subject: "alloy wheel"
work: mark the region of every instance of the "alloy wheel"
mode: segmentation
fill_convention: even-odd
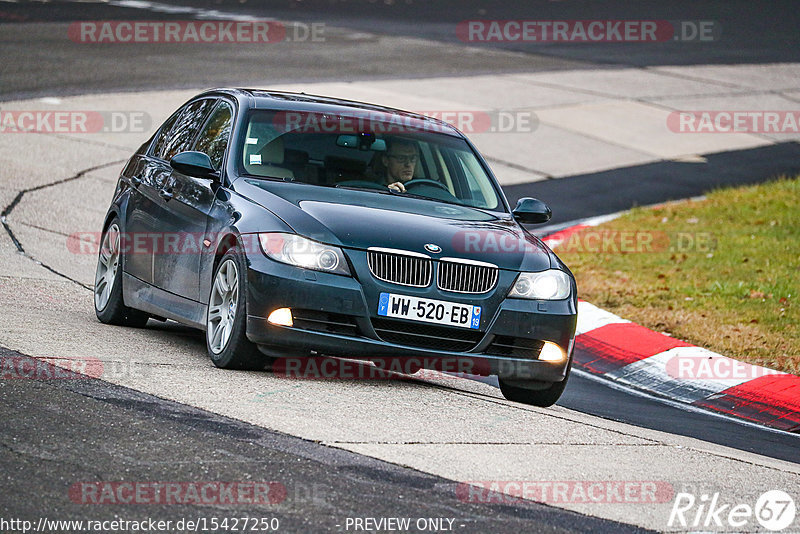
[[[209,303],[207,323],[207,335],[211,351],[217,354],[223,351],[231,335],[236,317],[239,295],[239,282],[238,269],[234,260],[229,258],[220,267],[214,280]]]
[[[118,225],[114,223],[107,230],[103,237],[100,249],[96,273],[94,292],[95,304],[97,310],[104,310],[108,303],[119,266],[120,252],[120,233]]]

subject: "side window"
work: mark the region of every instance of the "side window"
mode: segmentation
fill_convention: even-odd
[[[204,99],[189,104],[178,113],[171,127],[167,128],[166,123],[161,133],[154,149],[154,156],[167,161],[177,154],[187,150],[197,131],[201,126],[208,112],[215,100],[211,99]]]
[[[194,149],[208,155],[214,167],[218,169],[221,167],[225,151],[230,137],[233,119],[233,112],[231,106],[225,102],[221,102],[211,114],[202,131]]]
[[[475,177],[483,172],[477,159],[470,153],[458,151],[455,154],[467,183],[469,190],[469,194],[472,205],[482,208],[494,209],[498,206],[496,200],[490,204],[487,200],[493,198],[489,189],[491,187],[487,180],[480,180]]]
[[[157,138],[151,150],[151,156],[160,157],[164,152],[164,148],[168,141],[170,132],[175,123],[175,122],[183,110],[181,110],[173,114],[161,127]]]

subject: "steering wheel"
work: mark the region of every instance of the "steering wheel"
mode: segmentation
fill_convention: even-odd
[[[403,184],[407,190],[414,187],[427,185],[430,186],[434,186],[439,188],[450,193],[450,192],[446,185],[438,181],[429,179],[413,179]]]

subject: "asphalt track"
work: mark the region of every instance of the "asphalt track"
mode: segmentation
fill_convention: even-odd
[[[160,503],[149,505],[145,516],[159,521],[231,515],[279,519],[281,532],[342,531],[345,517],[371,517],[458,518],[452,529],[461,532],[517,533],[521,522],[534,526],[537,532],[646,532],[640,529],[522,500],[513,504],[466,503],[458,499],[451,481],[360,455],[267,430],[87,377],[82,380],[5,380],[0,389],[0,400],[6,408],[0,439],[4,450],[0,462],[5,481],[0,506],[0,517],[37,517],[45,513],[52,519],[88,517],[103,521],[126,515],[131,518],[143,516],[140,504],[113,506],[98,504],[88,511],[78,492],[68,502],[64,497],[73,481],[127,480],[132,481],[238,481],[267,482],[280,481],[272,503],[237,506]],[[20,358],[25,356],[0,349],[1,356]],[[43,511],[42,502],[53,503]]]
[[[648,67],[661,65],[752,64],[796,61],[800,44],[800,14],[792,0],[775,0],[765,4],[745,0],[604,2],[585,0],[565,2],[538,1],[432,0],[392,0],[381,2],[369,0],[263,0],[255,3],[236,0],[165,0],[153,3],[163,6],[185,6],[227,14],[326,24],[325,46],[306,42],[277,43],[274,53],[264,54],[262,46],[217,44],[212,47],[186,46],[176,55],[172,45],[129,46],[121,56],[114,46],[64,43],[62,31],[54,23],[83,20],[187,20],[193,13],[123,7],[126,2],[0,1],[0,22],[3,26],[0,99],[53,94],[78,94],[159,87],[172,88],[243,84],[261,85],[292,81],[346,80],[466,75],[484,72],[523,72],[620,66]],[[634,46],[629,43],[465,43],[456,36],[456,24],[471,19],[620,20],[713,21],[721,30],[714,40],[648,43]],[[437,46],[435,55],[427,47],[410,43],[405,37],[431,40],[449,46]],[[339,32],[338,27],[359,31]],[[499,51],[521,52],[510,55]]]
[[[293,20],[325,20],[331,25],[371,32],[354,40],[351,33],[331,34],[329,45],[259,58],[260,51],[242,49],[182,50],[179,56],[160,62],[161,48],[133,49],[124,58],[110,48],[87,53],[79,47],[54,50],[52,25],[65,20],[153,17],[150,13],[104,5],[2,3],[0,9],[3,26],[0,99],[152,88],[173,88],[218,85],[227,78],[262,85],[266,82],[380,78],[472,73],[595,68],[612,63],[635,65],[796,61],[795,11],[777,2],[757,11],[745,2],[707,3],[638,3],[642,18],[717,19],[734,41],[699,49],[695,42],[632,53],[615,45],[519,50],[512,56],[489,47],[465,60],[460,52],[462,44],[444,35],[454,22],[477,15],[488,18],[582,18],[601,17],[620,12],[620,5],[606,3],[606,13],[587,16],[588,4],[530,3],[528,12],[513,3],[495,2],[485,8],[476,3],[431,2],[419,21],[420,4],[397,4],[391,11],[369,2],[307,3],[302,10],[278,2],[258,8],[236,3],[180,2]],[[0,383],[3,404],[14,407],[1,431],[7,486],[0,501],[1,516],[40,516],[43,497],[58,504],[52,511],[74,517],[86,509],[63,502],[63,481],[120,477],[137,480],[182,479],[242,480],[280,474],[296,491],[283,510],[252,510],[252,514],[279,515],[289,531],[336,529],[336,518],[361,515],[454,516],[464,519],[465,531],[519,531],[520,519],[540,531],[622,531],[629,527],[526,502],[517,507],[476,508],[452,498],[447,481],[392,464],[301,440],[95,380],[61,383],[22,380]],[[674,198],[693,196],[723,183],[747,183],[798,170],[798,151],[795,143],[710,156],[711,166],[698,175],[690,164],[667,162],[597,174],[506,187],[509,198],[530,195],[553,199],[554,224]],[[559,405],[579,412],[797,463],[797,438],[697,412],[690,412],[614,389],[576,373]],[[443,40],[442,54],[431,59],[423,46],[392,55],[404,35]],[[147,511],[152,515],[207,515],[214,510],[173,508]],[[306,491],[314,492],[314,483],[322,484],[310,505]],[[110,518],[120,509],[102,509]],[[346,50],[345,61],[331,61]],[[131,452],[130,443],[146,445]],[[20,18],[42,24],[15,23]],[[636,12],[625,11],[626,18],[637,17]],[[618,194],[624,184],[627,196]]]

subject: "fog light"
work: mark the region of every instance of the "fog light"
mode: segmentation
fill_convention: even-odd
[[[564,358],[564,352],[557,344],[549,342],[545,342],[542,348],[538,359],[543,361],[556,362],[561,362]]]
[[[275,310],[270,314],[268,318],[268,322],[275,325],[285,326],[289,327],[293,326],[293,320],[291,310],[288,308],[281,308]]]

